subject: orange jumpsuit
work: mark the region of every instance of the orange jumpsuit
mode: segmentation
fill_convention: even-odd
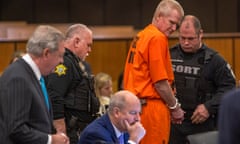
[[[154,83],[160,80],[167,80],[171,83],[174,78],[170,56],[168,46],[168,40],[166,36],[162,33],[154,26],[151,24],[144,29],[145,30],[140,31],[133,41],[129,50],[128,56],[126,61],[124,75],[124,88],[131,91],[140,98],[146,98],[147,104],[142,107],[141,121],[143,125],[146,130],[146,134],[142,140],[140,144],[168,144],[168,142],[170,131],[170,113],[168,108],[165,103],[161,98],[156,91],[154,87]]]

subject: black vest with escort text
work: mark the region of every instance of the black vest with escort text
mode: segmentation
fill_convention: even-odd
[[[200,49],[195,53],[185,53],[181,50],[180,45],[178,45],[170,49],[172,64],[173,69],[174,73],[176,90],[176,96],[181,104],[182,104],[182,108],[187,111],[193,111],[196,107],[196,106],[202,102],[202,97],[199,92],[201,87],[200,84],[202,80],[202,74],[204,70],[204,63],[206,63],[206,58],[208,58],[208,54],[207,50],[203,47]]]

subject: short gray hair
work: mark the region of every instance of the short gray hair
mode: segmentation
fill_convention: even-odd
[[[66,39],[71,39],[74,35],[79,34],[81,34],[78,36],[84,37],[86,33],[90,33],[92,36],[92,32],[86,25],[82,24],[75,24],[73,25],[72,25],[67,29],[66,34]]]
[[[169,15],[172,10],[177,10],[181,16],[182,18],[184,15],[184,11],[182,7],[179,2],[178,2],[175,0],[162,0],[158,5],[154,13],[153,18],[154,19],[158,17],[159,15],[164,16],[165,16]]]
[[[113,114],[114,108],[117,107],[121,110],[122,110],[128,107],[129,103],[129,101],[133,100],[134,99],[138,101],[140,106],[140,102],[137,96],[131,92],[127,90],[121,90],[115,93],[111,96],[110,103],[108,109],[109,114]]]
[[[50,52],[52,52],[57,51],[59,46],[59,42],[64,41],[65,37],[63,33],[57,29],[51,26],[47,25],[41,25],[37,27],[33,34],[30,38],[27,43],[27,49],[26,47],[27,53],[33,54],[35,56],[40,56],[45,48],[49,48]]]
[[[114,107],[118,107],[119,109],[123,109],[126,105],[127,101],[126,103],[126,99],[125,95],[128,94],[126,91],[120,91],[115,93],[111,96],[110,103],[108,109],[109,113],[111,114],[113,111]]]

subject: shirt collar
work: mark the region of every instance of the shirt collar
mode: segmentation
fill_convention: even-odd
[[[29,54],[27,54],[22,57],[25,62],[30,66],[38,80],[40,80],[41,75],[40,71],[38,67]]]
[[[121,136],[120,135],[124,134],[120,132],[113,123],[112,123],[115,133],[117,137],[117,138]]]

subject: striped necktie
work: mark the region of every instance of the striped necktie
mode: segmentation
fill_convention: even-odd
[[[44,78],[41,76],[40,81],[40,83],[42,90],[45,100],[48,110],[50,109],[48,95],[47,90],[45,84]]]

